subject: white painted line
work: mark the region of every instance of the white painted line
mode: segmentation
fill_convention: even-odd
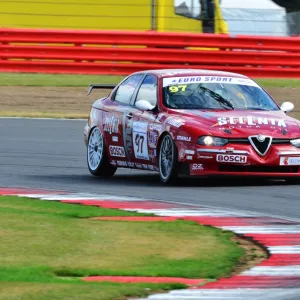
[[[248,234],[252,233],[259,234],[279,234],[296,233],[300,233],[300,225],[280,225],[276,226],[223,226],[221,227],[222,229],[232,231],[236,233],[243,234]]]
[[[260,266],[254,267],[249,270],[242,273],[239,275],[254,276],[300,276],[300,265],[295,265],[293,266]]]
[[[50,199],[50,197],[54,197],[58,195],[52,194],[19,194],[16,196],[23,197],[32,198],[41,199],[49,197]],[[66,196],[68,195],[63,195]]]
[[[241,217],[241,215],[236,214],[232,213],[228,213],[220,211],[214,211],[203,209],[203,210],[175,209],[127,209],[125,210],[132,211],[136,211],[140,213],[157,214],[155,215],[164,216],[193,216],[197,217],[197,216],[201,217],[202,216],[223,217],[237,217],[237,216]],[[243,217],[247,217],[244,214]]]
[[[300,294],[300,289],[282,289],[278,288],[266,289],[249,289],[245,288],[235,289],[208,289],[202,288],[198,290],[178,290],[172,291],[166,294],[153,295],[143,300],[203,300],[224,300],[222,299],[231,300],[277,300],[282,299],[286,296],[295,296]]]
[[[75,193],[71,194],[23,194],[17,195],[21,197],[35,198],[39,198],[42,200],[62,201],[63,200],[67,201],[70,200],[91,200],[95,201],[100,200],[98,201],[106,200],[127,201],[143,201],[142,199],[131,197],[123,197],[108,195],[103,194],[97,195],[98,194],[80,193]]]
[[[268,249],[271,254],[300,254],[300,245],[295,245],[293,246],[274,246],[268,247]]]

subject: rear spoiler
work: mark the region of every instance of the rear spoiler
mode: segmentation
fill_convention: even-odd
[[[97,89],[113,89],[118,85],[116,84],[91,84],[89,87],[88,92],[87,96],[88,95],[91,93],[94,88]]]

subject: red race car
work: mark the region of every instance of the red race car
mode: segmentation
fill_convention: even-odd
[[[159,172],[162,183],[174,182],[180,174],[191,176],[214,176],[218,175],[237,176],[261,176],[271,178],[277,177],[294,180],[300,176],[300,121],[287,116],[285,112],[290,112],[295,106],[287,101],[279,107],[265,90],[252,80],[240,74],[214,71],[185,69],[181,70],[153,70],[134,73],[115,86],[105,85],[90,85],[89,93],[95,88],[114,88],[107,97],[95,101],[91,109],[89,119],[84,131],[84,137],[87,148],[87,162],[90,173],[96,176],[112,176],[118,167],[150,170]]]

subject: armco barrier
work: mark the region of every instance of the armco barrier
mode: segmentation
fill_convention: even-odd
[[[281,77],[300,78],[300,38],[264,37],[237,36],[233,37],[225,35],[173,33],[110,31],[84,31],[60,30],[10,29],[0,29],[0,72],[28,72],[94,74],[112,74],[125,75],[132,72],[146,69],[169,68],[200,68],[238,72],[254,77]]]

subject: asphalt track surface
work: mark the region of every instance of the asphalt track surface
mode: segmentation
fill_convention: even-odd
[[[83,128],[86,121],[78,120],[49,120],[27,119],[0,119],[0,186],[46,188],[79,192],[86,192],[127,196],[170,201],[196,205],[201,205],[258,212],[295,219],[300,219],[300,185],[288,185],[283,181],[271,181],[259,179],[255,180],[230,178],[222,179],[182,179],[176,186],[166,187],[161,184],[157,173],[151,172],[126,169],[118,169],[117,173],[111,178],[107,179],[92,177],[89,172],[86,165],[86,148],[83,141]]]
[[[264,213],[274,216],[283,216],[290,219],[300,219],[300,185],[288,185],[283,181],[278,181],[239,179],[228,178],[224,179],[182,179],[176,186],[166,187],[161,184],[157,173],[151,172],[119,169],[113,178],[107,179],[95,178],[89,174],[86,164],[86,150],[83,140],[83,128],[86,121],[78,120],[49,120],[27,119],[9,119],[2,118],[0,122],[0,187],[21,187],[42,188],[78,192],[132,196],[141,198],[163,200],[194,205],[202,205],[228,209],[236,209]],[[283,299],[299,299],[299,293],[295,298],[293,296]]]

